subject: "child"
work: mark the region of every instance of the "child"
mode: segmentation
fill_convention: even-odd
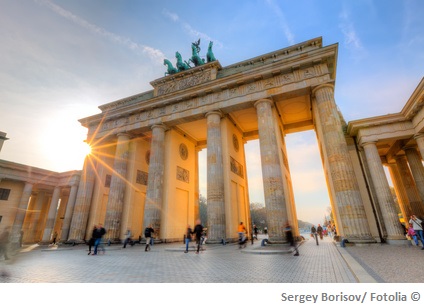
[[[412,224],[409,224],[407,235],[411,237],[414,241],[417,246],[418,246],[418,241],[416,233],[414,229],[413,228]]]

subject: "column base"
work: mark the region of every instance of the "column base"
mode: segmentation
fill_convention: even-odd
[[[406,245],[410,245],[411,243],[410,241],[405,238],[401,239],[386,239],[386,243],[390,245],[402,246]]]

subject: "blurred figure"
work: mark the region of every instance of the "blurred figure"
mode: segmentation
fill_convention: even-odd
[[[291,225],[290,225],[288,221],[285,225],[284,230],[286,237],[287,240],[295,253],[294,256],[299,256],[299,252],[293,234]]]
[[[412,239],[413,239],[417,247],[419,245],[418,238],[417,240],[417,235],[414,229],[412,224],[409,224],[408,230],[407,232],[407,236],[408,236]]]
[[[193,232],[190,225],[187,225],[186,235],[185,239],[185,243],[186,247],[184,253],[188,253],[188,250],[189,244],[191,241]]]
[[[106,232],[105,228],[101,225],[103,224],[98,224],[97,228],[93,232],[95,240],[93,257],[94,256],[97,255],[98,247],[99,249],[99,246],[102,251],[104,255],[105,253],[105,249],[103,244],[102,243],[102,239]]]
[[[94,224],[91,237],[88,242],[89,250],[88,255],[92,254],[91,253],[92,248],[95,244],[95,239],[97,226],[95,225]]]
[[[311,227],[311,237],[314,237],[316,241],[316,245],[319,245],[318,240],[317,230],[314,225]]]
[[[321,240],[323,239],[323,229],[321,225],[319,224],[318,223],[317,232]]]
[[[424,237],[422,225],[421,226],[422,221],[414,215],[411,215],[409,222],[410,226],[412,223],[412,226],[417,235],[419,239],[422,243],[423,245],[422,250],[424,250]],[[418,244],[417,245],[418,247]]]
[[[253,225],[254,237],[257,241],[258,239],[258,229],[256,225]]]
[[[10,234],[10,229],[8,226],[2,233],[0,236],[0,256],[4,257],[4,260],[9,260],[10,258],[10,240],[9,242]]]
[[[128,228],[126,235],[125,233],[125,238],[123,248],[126,248],[126,246],[129,242],[132,247],[134,245],[131,239],[132,235],[130,230]]]
[[[150,251],[150,246],[152,239],[152,235],[154,232],[154,228],[153,230],[151,223],[147,228],[146,226],[145,233],[146,245],[145,249],[146,253],[148,251]]]
[[[55,245],[56,243],[57,238],[58,234],[56,231],[55,231],[53,235],[53,237],[52,244]]]
[[[195,235],[197,246],[196,254],[198,254],[200,249],[202,238],[202,236],[204,228],[202,225],[200,220],[199,219],[196,221],[196,225],[193,232]]]

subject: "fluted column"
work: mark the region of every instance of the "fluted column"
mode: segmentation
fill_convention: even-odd
[[[416,134],[414,137],[415,141],[416,140],[420,154],[421,154],[421,157],[424,157],[424,134],[419,133],[421,134]]]
[[[87,225],[91,204],[96,175],[95,170],[95,153],[86,156],[77,194],[74,208],[72,216],[70,229],[68,239],[69,242],[80,242],[80,243],[84,241],[87,229]],[[92,225],[89,228],[90,231],[87,237],[91,237],[91,233]]]
[[[60,240],[65,242],[68,238],[70,227],[73,212],[75,204],[78,187],[75,183],[71,187],[70,193],[66,207],[66,209],[61,231]]]
[[[407,209],[406,207],[408,216],[404,217],[407,218],[413,213],[418,213],[415,215],[423,215],[424,213],[422,208],[423,204],[411,172],[405,154],[400,156],[396,156],[395,159],[401,178],[404,187],[409,201],[409,206]]]
[[[111,181],[108,199],[104,226],[107,231],[107,238],[114,241],[119,241],[120,231],[120,226],[122,218],[123,208],[127,181],[126,177],[129,151],[129,143],[130,135],[123,133],[117,135],[118,137],[117,144]]]
[[[387,164],[389,171],[393,183],[400,209],[402,214],[405,219],[411,215],[411,209],[407,192],[403,184],[400,172],[399,172],[397,164]]]
[[[207,206],[208,228],[208,239],[212,242],[219,242],[223,239],[226,240],[226,223],[225,210],[224,187],[224,181],[222,149],[221,126],[221,120],[222,114],[218,111],[213,111],[206,114],[207,122]]]
[[[60,196],[61,188],[59,187],[55,187],[53,193],[49,208],[48,215],[44,230],[42,239],[42,243],[46,244],[50,242],[53,229],[55,224],[57,211],[58,203]]]
[[[277,140],[276,131],[276,125],[272,108],[272,101],[267,99],[262,99],[255,103],[258,119],[258,126],[260,149],[263,181],[266,212],[269,237],[270,242],[280,242],[285,240],[285,236],[283,232],[283,226],[288,219],[286,203],[284,193],[284,186],[281,163],[279,154],[280,150]]]
[[[32,228],[30,231],[33,235],[33,241],[37,242],[41,241],[41,222],[43,219],[40,214],[42,210],[45,199],[45,195],[46,195],[45,191],[39,191],[37,195],[37,198],[35,208],[34,223]]]
[[[417,148],[409,147],[404,149],[410,168],[413,177],[421,200],[424,201],[424,169],[421,158],[419,154],[416,149]],[[423,213],[424,211],[422,204],[419,208],[413,210],[417,210],[421,213]],[[418,216],[423,214],[413,213],[414,214]]]
[[[341,234],[350,241],[355,242],[375,242],[375,239],[372,237],[365,210],[351,159],[348,150],[347,144],[342,127],[342,123],[334,97],[333,85],[326,84],[315,88],[313,93],[315,97],[314,101],[317,109],[316,113],[319,118],[320,128],[320,141],[325,148],[326,158],[328,177],[332,184],[333,193],[335,197],[335,202],[341,222],[337,224],[342,227]]]
[[[165,133],[167,129],[165,125],[152,125],[152,133],[148,179],[145,205],[143,226],[144,228],[151,224],[155,232],[155,236],[161,237],[160,231],[161,227],[161,213],[163,205],[164,181],[165,146]]]
[[[384,222],[387,234],[387,241],[396,240],[403,240],[405,239],[402,228],[399,222],[397,211],[387,178],[386,177],[382,163],[377,148],[376,143],[372,142],[362,144],[365,154],[370,173],[374,186]]]
[[[18,244],[20,238],[23,225],[28,207],[30,199],[32,192],[33,184],[31,183],[25,183],[25,184],[20,200],[15,217],[11,233],[11,242],[14,244]]]

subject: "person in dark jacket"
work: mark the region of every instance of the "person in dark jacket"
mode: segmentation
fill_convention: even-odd
[[[195,235],[197,246],[196,254],[198,254],[200,249],[201,241],[202,236],[204,228],[202,225],[200,220],[197,220],[196,223],[196,225],[193,232]]]
[[[187,225],[187,228],[185,240],[186,248],[184,252],[187,253],[188,253],[189,242],[191,242],[192,235],[194,232],[192,230],[190,225]]]
[[[294,256],[299,256],[299,252],[293,234],[291,225],[290,225],[288,221],[285,226],[284,231],[286,236],[286,240],[287,240],[294,251],[295,252]]]
[[[92,248],[95,244],[95,239],[97,226],[95,225],[94,224],[91,237],[88,242],[88,247],[89,245],[88,249],[89,249],[88,255],[90,255],[92,251]]]
[[[93,255],[97,255],[97,252],[99,247],[99,245],[102,250],[103,254],[105,253],[105,249],[103,244],[101,242],[103,237],[106,233],[106,229],[101,225],[103,224],[98,224],[97,228],[93,231],[94,239],[95,237],[94,251]]]
[[[150,243],[152,239],[152,234],[154,233],[154,229],[153,229],[151,224],[147,227],[146,228],[144,234],[145,235],[146,243],[145,251],[150,251]]]

